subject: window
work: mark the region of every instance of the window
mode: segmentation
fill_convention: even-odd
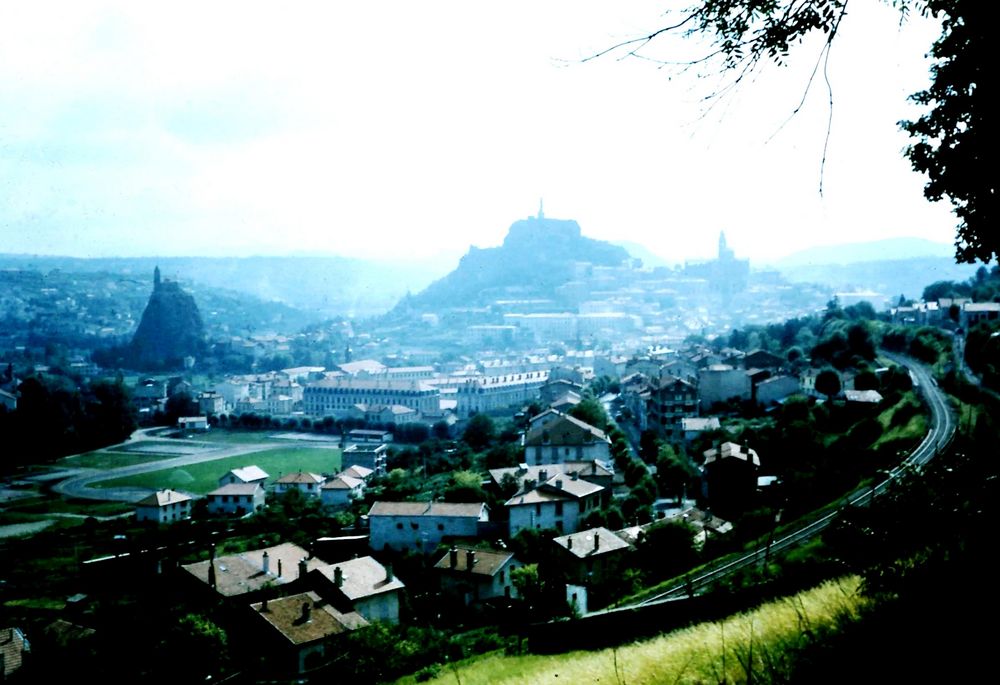
[[[419,524],[416,522],[411,522],[410,525],[411,529],[414,530],[418,530],[419,528]]]
[[[500,573],[500,580],[501,584],[505,583],[505,571],[501,570]]]
[[[541,515],[541,505],[540,503],[536,503],[536,512],[535,510],[536,516]]]
[[[555,505],[555,515],[558,516],[562,516],[563,514],[563,502],[556,502]]]
[[[403,525],[402,522],[397,522],[396,524],[396,528],[400,530],[403,529]]]
[[[442,531],[444,530],[444,526],[442,523],[438,523],[437,525],[437,529],[438,531]]]

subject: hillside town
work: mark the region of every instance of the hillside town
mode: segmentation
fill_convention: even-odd
[[[682,575],[691,565],[773,532],[782,516],[801,516],[896,459],[913,442],[908,426],[919,411],[909,373],[876,349],[896,350],[936,364],[957,332],[988,329],[1000,322],[1000,304],[985,300],[996,280],[983,271],[968,283],[927,289],[939,298],[890,303],[879,312],[864,298],[785,284],[777,274],[753,272],[720,235],[717,259],[673,269],[646,269],[627,257],[616,265],[579,261],[588,254],[604,262],[622,255],[582,237],[575,223],[550,220],[539,214],[514,224],[500,254],[474,253],[477,269],[552,240],[568,255],[561,282],[547,286],[501,285],[465,284],[466,260],[448,277],[449,290],[474,287],[468,306],[435,299],[434,287],[375,320],[332,320],[287,332],[230,336],[180,284],[155,271],[142,317],[87,295],[90,285],[116,282],[7,270],[4,315],[8,321],[36,320],[42,327],[12,325],[3,339],[1,391],[5,432],[38,431],[35,452],[13,455],[23,471],[5,480],[8,501],[44,496],[30,473],[38,454],[50,459],[76,453],[154,455],[151,465],[127,461],[105,473],[52,470],[55,494],[114,503],[113,541],[92,541],[76,561],[81,574],[56,584],[77,599],[62,612],[10,628],[4,672],[44,673],[36,658],[69,646],[96,655],[97,634],[116,635],[106,624],[107,604],[128,576],[155,594],[128,592],[130,602],[156,613],[167,609],[155,596],[179,598],[204,647],[224,634],[225,652],[203,657],[194,668],[245,679],[322,678],[343,667],[344,649],[376,626],[447,626],[458,633],[488,626],[515,634],[541,621],[602,611],[649,584]],[[53,407],[75,396],[82,424],[52,425]],[[67,328],[60,321],[74,321],[75,342],[54,344]],[[53,286],[47,297],[30,296],[42,282]],[[164,457],[185,465],[159,471]],[[30,656],[27,637],[43,630]],[[872,455],[871,464],[856,460],[859,448]]]

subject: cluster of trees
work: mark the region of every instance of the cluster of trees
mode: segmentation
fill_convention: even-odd
[[[237,430],[271,430],[275,429],[311,431],[331,435],[342,435],[353,429],[383,430],[392,433],[395,440],[404,443],[421,443],[431,438],[446,439],[450,436],[450,426],[443,420],[429,427],[422,423],[393,424],[367,421],[363,419],[349,417],[337,419],[329,416],[319,419],[290,417],[284,418],[253,412],[240,414],[221,414],[208,416],[210,425]],[[197,405],[187,393],[179,393],[168,400],[166,411],[155,416],[153,420],[160,425],[174,425],[178,416],[198,414]]]
[[[49,375],[27,377],[20,384],[17,408],[13,411],[0,410],[0,435],[4,435],[5,445],[4,454],[9,463],[28,463],[53,460],[60,457],[87,451],[124,441],[137,426],[135,412],[132,406],[128,390],[121,381],[96,381],[81,388],[67,376]]]

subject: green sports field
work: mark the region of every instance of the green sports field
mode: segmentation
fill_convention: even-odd
[[[260,467],[270,475],[269,484],[284,474],[296,471],[305,471],[326,474],[333,474],[341,470],[341,450],[334,448],[300,447],[292,446],[266,450],[245,455],[225,458],[102,481],[95,483],[90,487],[101,488],[126,487],[142,487],[156,489],[171,488],[199,494],[204,494],[218,487],[218,479],[230,469],[253,465]]]

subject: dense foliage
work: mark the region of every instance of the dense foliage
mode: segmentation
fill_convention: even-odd
[[[6,412],[0,409],[0,435],[4,436],[6,465],[52,460],[65,455],[79,453],[124,441],[137,426],[135,412],[130,402],[130,394],[122,382],[97,381],[81,389],[71,378],[55,375],[26,378],[19,386],[20,397],[16,411]]]

